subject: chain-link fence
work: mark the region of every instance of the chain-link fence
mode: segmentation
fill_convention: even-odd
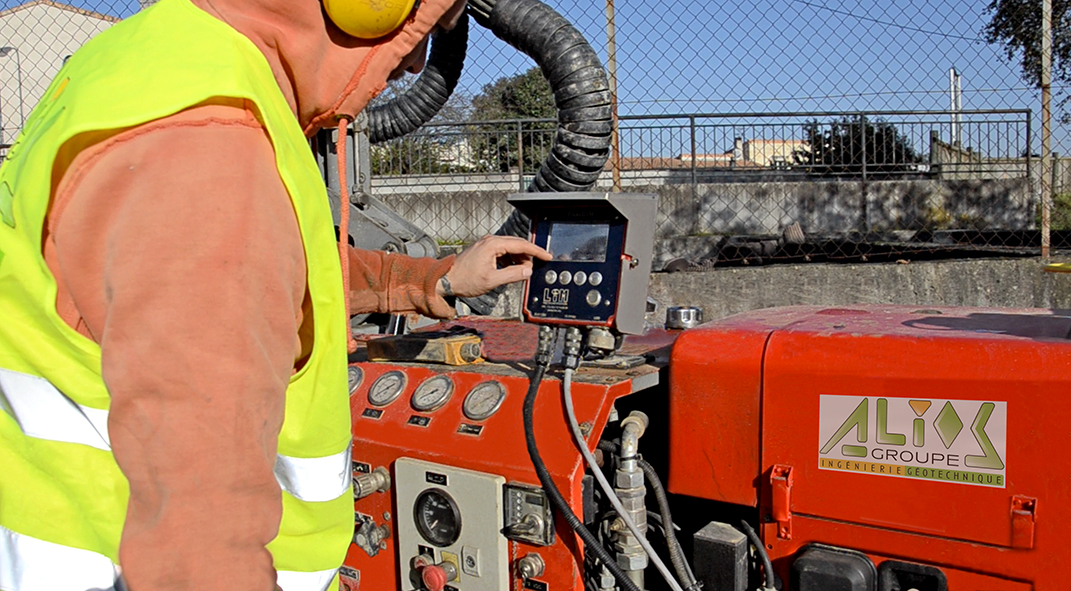
[[[681,257],[702,264],[740,264],[762,260],[801,260],[906,258],[924,252],[1037,252],[1049,230],[1054,247],[1066,247],[1071,226],[1071,166],[1058,156],[1071,148],[1066,100],[1071,40],[1066,3],[1047,0],[759,0],[746,4],[656,0],[545,0],[581,30],[609,69],[620,135],[599,187],[659,194],[662,262]],[[474,23],[466,66],[453,98],[432,127],[372,148],[373,192],[443,243],[465,242],[498,226],[505,210],[503,194],[525,188],[551,144],[554,126],[549,87],[532,83],[532,61]],[[66,56],[94,34],[140,9],[139,2],[111,0],[37,0],[23,4],[4,0],[0,22],[0,144],[9,143]],[[1041,86],[1052,80],[1051,139],[1046,139]],[[1045,11],[1052,12],[1053,50],[1042,52]],[[1052,55],[1052,74],[1046,75],[1044,55]]]

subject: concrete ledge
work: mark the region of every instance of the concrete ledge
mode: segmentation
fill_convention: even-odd
[[[894,304],[932,306],[967,306],[1071,308],[1071,276],[1045,273],[1040,258],[1023,259],[985,259],[887,264],[838,265],[826,264],[770,266],[751,268],[722,268],[701,272],[659,273],[653,274],[648,295],[659,303],[658,316],[664,320],[664,307],[690,305],[703,307],[705,320],[767,307],[808,304],[813,305]]]

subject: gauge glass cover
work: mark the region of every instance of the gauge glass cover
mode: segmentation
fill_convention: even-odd
[[[414,502],[414,518],[417,529],[421,536],[428,542],[440,548],[449,546],[459,539],[462,525],[460,512],[456,503],[448,493],[440,489],[430,488],[420,493]]]
[[[368,395],[368,402],[374,406],[384,407],[395,401],[404,389],[407,381],[404,372],[397,370],[393,370],[382,375],[371,385]]]
[[[475,421],[480,421],[488,418],[500,408],[506,394],[504,387],[498,381],[488,381],[477,385],[467,396],[463,404],[463,411],[466,417]]]
[[[363,371],[360,367],[354,366],[348,366],[348,386],[350,395],[352,396],[363,381]]]
[[[420,412],[430,412],[443,406],[453,393],[454,385],[450,377],[445,375],[437,375],[421,383],[414,392],[411,399],[411,407]]]

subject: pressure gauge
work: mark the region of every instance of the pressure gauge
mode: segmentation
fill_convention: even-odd
[[[388,405],[397,399],[405,387],[407,379],[404,373],[398,370],[393,370],[382,375],[371,385],[368,395],[368,402],[374,406],[383,407]]]
[[[423,538],[430,543],[440,548],[449,546],[459,539],[461,532],[461,515],[456,503],[450,495],[441,489],[429,488],[420,493],[414,502],[414,520],[418,531]]]
[[[353,395],[363,380],[363,372],[360,367],[354,366],[349,366],[348,371],[348,386],[350,395]]]
[[[420,412],[428,412],[436,410],[445,404],[452,394],[454,389],[454,383],[448,375],[437,375],[421,383],[414,392],[411,399],[411,407]]]
[[[498,382],[493,380],[478,384],[466,397],[463,404],[464,415],[472,421],[481,421],[488,418],[498,411],[506,395],[504,387]]]

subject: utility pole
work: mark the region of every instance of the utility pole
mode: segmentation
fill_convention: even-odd
[[[1052,40],[1052,0],[1042,0],[1041,82],[1041,95],[1042,143],[1040,184],[1042,208],[1041,255],[1044,260],[1050,257],[1051,235],[1052,188],[1051,167],[1051,112],[1050,108],[1051,96]]]
[[[614,0],[606,0],[607,38],[607,67],[611,97],[612,123],[611,147],[612,151],[611,160],[613,183],[613,191],[621,192],[620,151],[618,125],[618,105],[616,59],[616,38]]]

